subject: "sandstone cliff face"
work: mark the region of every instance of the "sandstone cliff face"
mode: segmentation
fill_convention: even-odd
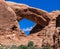
[[[5,44],[9,43],[13,43],[15,40],[16,42],[14,43],[17,43],[18,42],[18,36],[23,34],[22,30],[21,32],[18,25],[18,21],[16,20],[17,18],[15,12],[14,13],[13,9],[12,9],[8,6],[9,5],[5,3],[7,2],[1,0],[0,3],[0,43],[7,43]],[[15,39],[16,37],[17,39]],[[12,42],[11,42],[11,41],[12,41]]]
[[[40,47],[44,46],[49,45],[52,47],[50,48],[57,49],[60,47],[60,11],[56,11],[49,13],[45,11],[35,8],[31,7],[27,5],[14,3],[2,1],[2,0],[0,2],[0,43],[7,45],[13,45],[11,44],[18,45],[22,45],[20,44],[28,45],[26,44],[30,41],[33,41],[35,45],[39,46]],[[18,23],[21,19],[25,18],[26,18],[30,20],[35,22],[36,24],[30,32],[30,35],[28,36],[25,35],[24,32],[19,29],[19,27]]]

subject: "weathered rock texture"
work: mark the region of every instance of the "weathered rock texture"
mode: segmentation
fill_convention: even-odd
[[[7,45],[13,45],[11,44],[18,45],[22,45],[20,44],[28,45],[26,44],[30,41],[33,41],[35,45],[40,47],[48,45],[53,49],[58,49],[59,48],[60,49],[60,11],[56,11],[49,13],[45,11],[35,8],[22,4],[12,3],[14,2],[10,3],[12,2],[6,2],[2,0],[0,0],[0,43]],[[22,18],[26,18],[30,20],[35,22],[36,24],[32,29],[30,32],[30,35],[28,36],[25,35],[23,31],[20,30],[18,23],[21,19],[24,19]]]

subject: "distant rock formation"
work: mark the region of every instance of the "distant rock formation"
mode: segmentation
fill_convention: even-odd
[[[33,41],[35,45],[39,46],[40,47],[48,45],[53,49],[58,49],[59,48],[60,49],[60,11],[56,11],[52,12],[49,13],[40,9],[34,8],[24,4],[19,4],[12,2],[5,2],[4,0],[0,0],[0,43],[7,45],[22,45],[20,44],[28,45],[26,44],[30,41]],[[30,32],[30,35],[28,36],[25,35],[23,31],[21,31],[19,27],[18,22],[24,18],[26,18],[30,20],[35,22],[36,24],[32,29]]]

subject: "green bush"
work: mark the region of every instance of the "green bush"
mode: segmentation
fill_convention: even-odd
[[[31,40],[28,44],[28,47],[34,46],[34,44]]]
[[[18,49],[28,49],[28,47],[24,45],[20,45],[19,47],[18,45]]]
[[[33,45],[32,47],[28,47],[28,49],[36,49]]]
[[[50,49],[50,47],[48,46],[44,46],[46,47],[42,47],[42,49]]]
[[[42,48],[38,47],[37,48],[31,40],[26,47],[26,45],[21,45],[17,47],[16,45],[7,46],[5,45],[0,44],[0,49],[50,49],[50,46],[43,46]]]

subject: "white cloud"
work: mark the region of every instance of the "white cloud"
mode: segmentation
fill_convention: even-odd
[[[29,27],[25,28],[21,29],[21,30],[25,31],[29,31],[34,27],[27,28]]]

